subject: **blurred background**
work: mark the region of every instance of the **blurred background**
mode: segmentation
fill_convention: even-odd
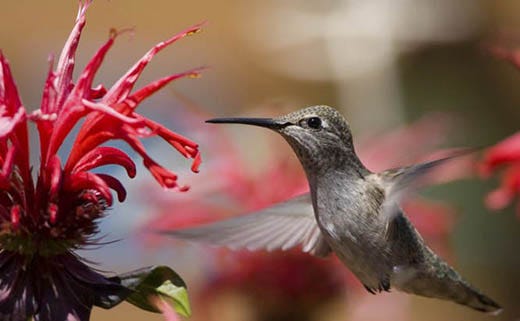
[[[120,240],[84,254],[106,271],[124,272],[149,264],[168,264],[181,274],[189,286],[194,320],[244,321],[287,320],[487,320],[491,317],[451,303],[401,294],[394,291],[376,296],[367,293],[347,270],[333,258],[324,261],[296,253],[236,253],[154,236],[152,229],[189,226],[261,208],[307,190],[305,177],[289,147],[276,134],[255,128],[205,125],[202,120],[216,116],[276,116],[308,105],[325,104],[338,107],[350,122],[361,158],[372,171],[414,162],[441,148],[459,146],[489,146],[520,129],[520,71],[486,53],[483,48],[488,42],[520,46],[520,5],[519,1],[429,0],[360,1],[336,0],[239,1],[97,0],[87,14],[87,24],[79,48],[78,71],[108,36],[110,28],[134,30],[119,37],[96,81],[110,85],[152,45],[197,22],[208,21],[202,33],[181,41],[158,55],[140,80],[143,84],[168,74],[203,65],[210,66],[201,79],[177,81],[142,105],[141,112],[199,143],[204,157],[200,175],[188,172],[189,164],[157,140],[145,141],[155,158],[180,173],[180,182],[191,186],[190,192],[163,191],[142,167],[134,180],[123,180],[129,192],[127,203],[116,204],[101,226],[106,241]],[[451,172],[441,185],[428,188],[404,207],[429,244],[470,281],[504,306],[504,312],[494,320],[518,320],[520,316],[520,222],[513,205],[497,213],[485,208],[484,198],[497,184],[497,180],[483,180],[463,166]],[[60,52],[76,17],[77,1],[11,1],[2,3],[0,14],[0,46],[10,63],[25,105],[30,110],[38,108],[49,54]],[[149,314],[126,303],[110,311],[94,309],[93,320],[161,320],[162,316]]]

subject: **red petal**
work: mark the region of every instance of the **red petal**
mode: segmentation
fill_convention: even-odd
[[[89,96],[88,94],[89,99],[94,100],[100,99],[101,98],[106,94],[107,90],[104,86],[100,84],[94,88],[91,88],[90,91]]]
[[[26,118],[26,114],[24,108],[20,108],[11,116],[0,115],[0,139],[5,139],[7,136],[12,134],[17,125],[22,124],[25,122]]]
[[[43,115],[51,115],[49,112],[49,106],[53,104],[57,97],[56,90],[54,86],[54,81],[56,77],[53,71],[54,56],[49,56],[49,68],[42,95],[41,104],[40,110],[35,111],[30,115],[31,119],[37,123],[39,133],[40,145],[40,159],[43,160],[47,159],[47,153],[50,137],[51,139],[52,128],[52,124],[49,120],[44,120]]]
[[[143,160],[144,166],[150,171],[152,175],[158,182],[162,186],[166,188],[172,188],[177,187],[177,175],[161,166],[150,158],[151,157],[146,156]]]
[[[512,166],[506,170],[503,174],[502,185],[506,188],[514,192],[520,192],[520,163],[513,166]]]
[[[177,175],[161,166],[152,159],[150,157],[146,152],[141,142],[134,136],[129,135],[124,138],[127,143],[143,158],[143,163],[146,168],[150,171],[152,175],[158,182],[162,186],[166,188],[171,188],[178,187],[177,180]],[[179,189],[182,191],[186,191],[188,187],[184,186]]]
[[[5,156],[5,160],[3,160],[2,168],[2,172],[0,174],[0,186],[5,189],[9,187],[10,183],[10,178],[13,166],[16,149],[15,150],[14,146],[10,146],[7,151],[6,155]]]
[[[132,126],[140,128],[143,128],[145,125],[141,117],[137,118],[128,117],[120,113],[108,106],[101,104],[86,102],[86,104],[102,113],[95,113],[87,117],[77,136],[74,144],[71,150],[65,168],[70,169],[87,153],[98,146],[109,140],[118,138],[123,139],[128,133]]]
[[[62,176],[61,163],[59,158],[57,155],[53,155],[50,160],[46,168],[46,172],[48,176],[49,184],[49,194],[51,200],[55,200],[60,191],[61,185]]]
[[[108,206],[111,206],[113,202],[113,199],[108,185],[102,178],[95,174],[87,172],[80,172],[76,173],[72,173],[69,175],[65,176],[64,185],[65,190],[74,192],[86,190],[91,189],[98,191],[103,197],[107,202]]]
[[[57,220],[58,208],[58,206],[54,203],[50,203],[47,210],[49,215],[50,221],[51,224],[55,224]]]
[[[18,112],[18,109],[22,106],[21,102],[8,62],[5,58],[2,52],[0,50],[0,62],[1,66],[0,71],[0,106],[4,105],[7,110],[0,110],[2,114],[13,115]]]
[[[197,150],[198,145],[185,137],[176,133],[157,123],[149,119],[143,118],[144,123],[157,135],[164,139],[167,142],[175,148],[185,157],[195,157]],[[187,147],[191,147],[191,149],[185,148]]]
[[[93,80],[107,53],[112,46],[117,33],[111,33],[110,37],[107,41],[95,54],[91,59],[82,72],[72,93],[70,94],[75,98],[85,98],[90,100],[95,99],[92,94],[97,92],[91,90]],[[98,89],[96,97],[100,98],[106,93],[106,89],[101,86]],[[103,95],[98,95],[101,93]]]
[[[54,81],[56,77],[55,73],[53,72],[54,62],[54,55],[50,55],[48,59],[49,67],[46,80],[44,86],[41,102],[40,108],[42,113],[46,114],[50,114],[49,108],[54,102],[56,99],[56,89],[54,86]]]
[[[55,94],[46,96],[47,100],[46,105],[42,106],[41,113],[44,115],[60,114],[56,120],[51,137],[40,147],[47,150],[41,152],[44,157],[41,162],[43,170],[48,160],[49,155],[56,154],[63,141],[70,131],[81,117],[85,116],[86,112],[78,100],[81,98],[76,95],[71,96],[71,92],[74,88],[72,79],[75,62],[75,56],[82,30],[85,24],[85,11],[92,2],[88,0],[80,3],[78,14],[74,27],[69,36],[63,48],[53,76],[48,76],[47,80],[46,87],[52,87]],[[88,74],[85,78],[84,83],[88,81]],[[94,68],[90,65],[93,70]]]
[[[169,39],[156,45],[151,49],[123,76],[114,84],[104,97],[103,102],[109,105],[120,102],[128,97],[128,96],[143,70],[156,54],[163,49],[180,39],[199,31],[202,25],[202,23],[191,27],[175,35]]]
[[[494,169],[501,165],[508,164],[514,162],[520,162],[520,132],[517,133],[509,137],[487,150],[482,164],[480,169],[482,174],[485,176],[489,175]]]
[[[29,154],[28,137],[26,121],[26,112],[21,102],[8,62],[0,50],[0,140],[10,134],[11,140],[18,150],[15,162],[19,169],[22,177],[26,183],[31,182],[31,177],[29,163]]]
[[[114,165],[119,165],[125,168],[129,177],[133,178],[136,174],[136,168],[134,163],[128,155],[122,151],[116,148],[112,147],[104,146],[95,148],[86,154],[76,163],[74,167],[71,171],[76,172],[87,171],[101,166],[113,164]]]
[[[126,198],[126,194],[127,196],[126,190],[120,181],[113,177],[113,176],[105,174],[97,174],[100,178],[104,180],[105,182],[111,189],[115,190],[118,196],[118,201],[123,203]]]
[[[56,79],[54,80],[56,93],[56,99],[52,101],[46,106],[46,110],[42,110],[42,112],[47,114],[52,113],[58,113],[72,90],[72,79],[75,62],[75,56],[81,34],[86,21],[85,14],[86,10],[92,1],[86,1],[86,3],[80,3],[78,14],[75,24],[63,48],[56,67]]]
[[[90,100],[83,99],[82,102],[84,106],[94,111],[102,112],[106,116],[110,116],[125,123],[130,124],[137,125],[142,124],[140,120],[135,118],[129,117],[117,111],[113,107],[103,103],[97,103],[89,101]]]
[[[193,172],[198,173],[199,171],[199,167],[202,161],[200,152],[198,150],[195,156],[192,164],[191,169]]]
[[[515,195],[516,194],[520,194],[520,165],[516,165],[518,166],[513,166],[503,173],[503,177],[502,179],[501,186],[497,189],[491,192],[487,195],[485,199],[485,203],[487,207],[493,210],[498,210],[504,208],[511,203]]]
[[[486,206],[490,209],[493,210],[498,210],[504,208],[511,202],[513,198],[513,194],[507,189],[503,188],[499,188],[491,192],[486,196],[484,201]]]
[[[19,205],[16,205],[12,206],[10,211],[11,219],[11,223],[14,230],[17,230],[20,224],[20,207]]]
[[[46,158],[41,160],[41,170],[43,170],[50,156],[56,154],[65,139],[69,133],[79,120],[86,115],[90,111],[86,111],[84,106],[80,104],[77,104],[73,106],[65,106],[62,111],[60,115],[56,120],[50,137],[48,140],[48,146],[41,146],[41,148],[46,148],[46,151],[42,151],[42,155],[46,155]]]
[[[132,106],[136,106],[140,103],[145,99],[153,94],[171,82],[178,79],[188,77],[198,77],[201,71],[205,69],[205,67],[202,67],[191,70],[182,73],[171,75],[155,81],[149,84],[138,90],[126,99],[133,102]]]

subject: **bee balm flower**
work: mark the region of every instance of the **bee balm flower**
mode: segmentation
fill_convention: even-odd
[[[112,32],[109,38],[93,56],[74,83],[72,78],[75,65],[75,55],[81,33],[85,23],[85,13],[90,1],[81,4],[74,27],[62,51],[54,71],[50,70],[44,85],[41,107],[30,114],[22,105],[7,59],[0,53],[0,320],[78,320],[88,320],[92,306],[110,307],[127,298],[136,291],[124,277],[107,278],[88,266],[73,251],[93,242],[92,237],[97,231],[97,223],[113,203],[112,189],[121,203],[126,197],[124,185],[113,176],[90,172],[94,168],[111,164],[122,166],[130,177],[136,176],[136,166],[129,156],[117,148],[99,145],[111,140],[121,139],[130,145],[141,157],[145,166],[160,185],[166,188],[179,188],[176,175],[153,160],[147,153],[139,138],[159,136],[186,157],[193,159],[192,171],[197,171],[200,160],[197,144],[138,114],[135,109],[142,101],[172,81],[187,76],[197,76],[198,70],[171,75],[153,82],[137,90],[133,90],[138,77],[156,53],[178,40],[199,30],[199,26],[192,27],[153,47],[109,89],[92,85],[95,75],[117,36],[117,32]],[[28,126],[31,122],[37,126],[40,143],[40,162],[34,177],[29,162],[30,143],[28,137]],[[67,157],[63,159],[58,156],[58,152],[67,136],[80,121],[79,131]]]

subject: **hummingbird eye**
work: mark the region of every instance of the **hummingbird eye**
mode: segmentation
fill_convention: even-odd
[[[306,122],[308,127],[314,129],[321,129],[322,127],[322,122],[320,118],[318,117],[311,117],[306,120]]]

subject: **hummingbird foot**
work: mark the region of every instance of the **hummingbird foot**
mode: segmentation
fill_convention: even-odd
[[[363,284],[363,285],[367,291],[374,295],[378,293],[380,293],[384,291],[389,292],[391,287],[389,278],[384,278],[379,284],[377,288],[366,286],[368,285]]]

